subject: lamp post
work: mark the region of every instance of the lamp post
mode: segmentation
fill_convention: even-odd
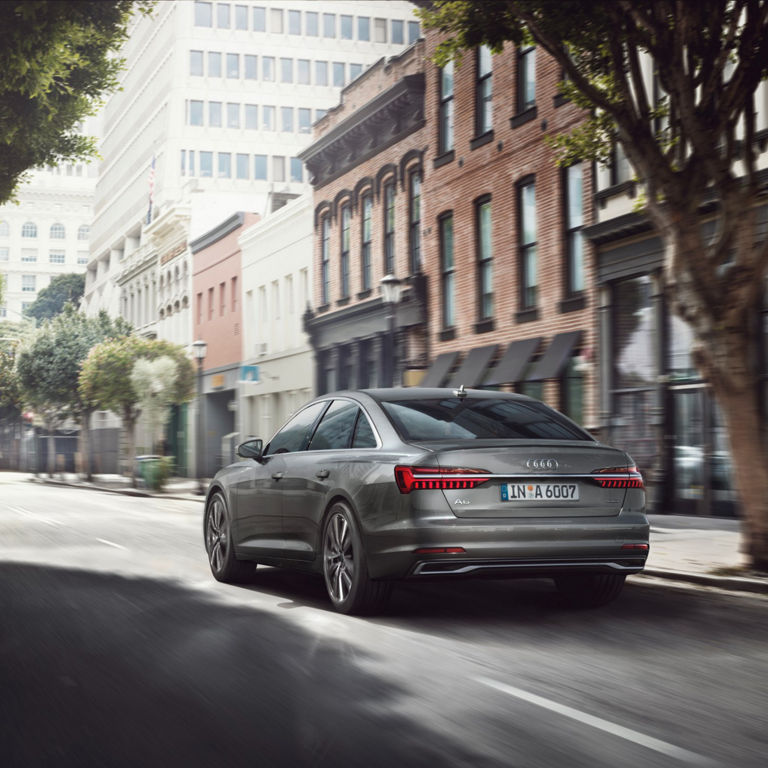
[[[398,357],[396,346],[396,330],[395,326],[396,308],[400,298],[402,289],[402,281],[391,273],[382,278],[380,282],[383,300],[387,307],[387,318],[388,340],[390,354],[386,356],[388,369],[385,376],[385,382],[390,382],[391,387],[399,384]]]
[[[198,495],[205,495],[205,489],[203,477],[203,446],[204,442],[203,431],[203,364],[207,351],[207,343],[203,340],[196,340],[192,345],[194,356],[197,361],[197,425],[196,456],[196,467],[198,479]]]

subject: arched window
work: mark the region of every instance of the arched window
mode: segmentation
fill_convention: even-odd
[[[52,239],[64,239],[66,235],[65,228],[63,224],[59,223],[54,223],[50,229],[49,237]]]
[[[37,227],[35,223],[31,222],[25,222],[22,227],[22,237],[29,238],[37,238]]]
[[[0,237],[8,237],[10,233],[8,221],[0,220]]]
[[[78,240],[88,240],[90,235],[90,229],[88,225],[81,225],[78,230]]]

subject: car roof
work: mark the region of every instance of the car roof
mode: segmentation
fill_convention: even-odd
[[[409,400],[424,400],[456,397],[458,392],[457,388],[398,387],[390,388],[375,388],[356,390],[345,390],[326,394],[317,399],[326,399],[334,397],[366,395],[378,402],[385,402]],[[501,392],[493,390],[465,389],[464,392],[468,398],[477,399],[498,399],[531,400],[528,396],[516,393]]]

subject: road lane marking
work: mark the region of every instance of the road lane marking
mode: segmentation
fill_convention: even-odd
[[[105,539],[97,538],[96,540],[99,542],[109,546],[123,550],[128,550],[128,548],[119,544],[110,541]]]
[[[37,522],[40,522],[52,526],[59,526],[63,523],[49,519],[40,517],[22,508],[10,506],[8,508],[15,512],[23,516],[31,519]]]
[[[655,751],[686,762],[704,765],[714,765],[713,761],[706,757],[620,725],[589,714],[518,688],[488,678],[478,677],[477,681],[496,690],[546,709]]]

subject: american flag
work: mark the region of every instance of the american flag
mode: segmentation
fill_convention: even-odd
[[[153,155],[152,161],[149,174],[149,199],[147,216],[146,223],[148,226],[152,220],[152,210],[155,179],[155,175],[156,157]]]

